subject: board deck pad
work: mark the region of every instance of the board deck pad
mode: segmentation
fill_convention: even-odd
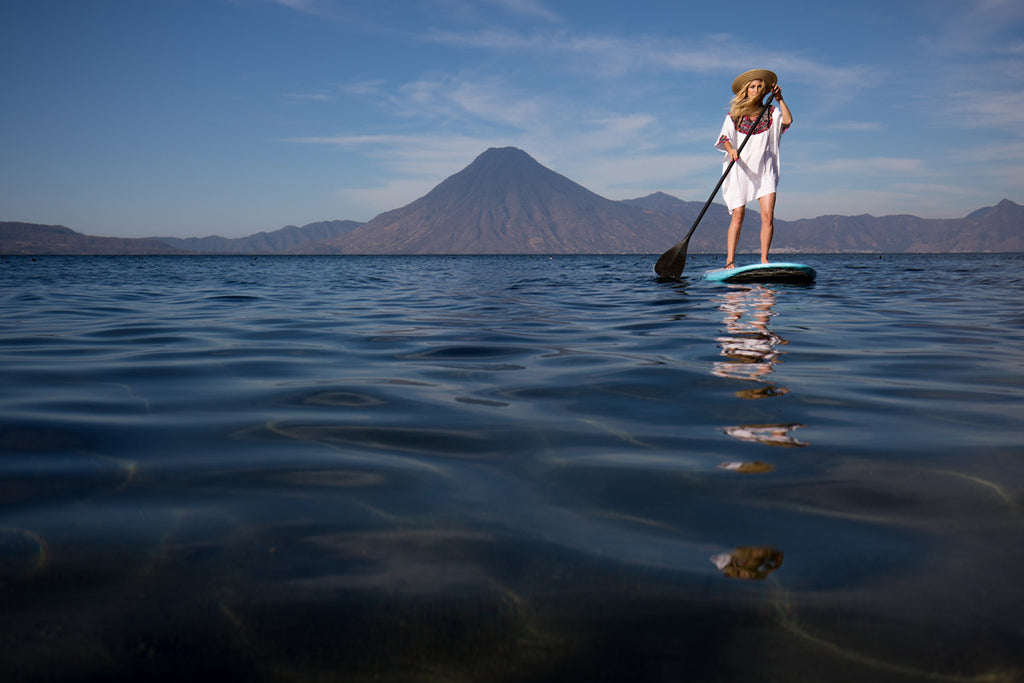
[[[759,263],[746,265],[728,269],[719,269],[707,271],[704,276],[705,280],[730,283],[756,283],[763,282],[800,283],[809,283],[815,281],[816,273],[814,269],[804,264],[788,262],[776,262],[767,264]]]

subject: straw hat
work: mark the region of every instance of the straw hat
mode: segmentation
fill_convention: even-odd
[[[734,94],[738,94],[740,90],[748,83],[754,80],[762,80],[765,85],[765,92],[770,91],[778,81],[776,74],[770,70],[762,69],[754,69],[743,73],[736,77],[732,85],[732,90]]]

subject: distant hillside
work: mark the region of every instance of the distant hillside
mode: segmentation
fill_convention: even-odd
[[[1004,199],[997,205],[980,209],[961,219],[925,219],[909,215],[875,217],[867,214],[856,216],[829,215],[795,221],[776,220],[772,252],[834,253],[838,252],[935,253],[1024,252],[1024,207]],[[729,223],[724,205],[712,204],[690,242],[688,253],[724,253],[724,231]],[[676,217],[688,230],[703,206],[703,202],[684,202],[662,192],[647,197],[626,202]],[[757,253],[760,225],[759,213],[748,209],[739,246],[741,252]]]
[[[876,252],[919,253],[942,252],[962,253],[981,252],[1024,252],[1024,207],[1005,199],[996,205],[978,210],[961,219],[924,219],[909,215],[875,217],[867,214],[858,216],[827,216],[790,222],[776,221],[776,246],[807,250],[807,245],[817,245],[818,250],[824,252]]]
[[[237,238],[227,238],[216,236],[197,238],[183,238],[163,237],[159,239],[176,248],[210,254],[276,254],[285,253],[308,244],[335,238],[348,232],[361,225],[360,222],[348,220],[333,220],[311,223],[301,227],[288,226],[272,232],[261,232],[247,237]]]
[[[0,253],[7,255],[115,255],[178,254],[187,253],[155,238],[124,238],[88,236],[62,226],[43,225],[15,222],[0,222]]]
[[[146,254],[179,253],[264,254],[464,254],[661,253],[681,239],[699,214],[704,201],[684,201],[661,192],[623,202],[606,199],[542,165],[522,150],[510,147],[487,149],[464,169],[444,180],[426,195],[401,208],[386,212],[365,223],[336,219],[233,239],[219,237],[129,239],[85,236],[64,227],[0,222],[0,254]],[[994,206],[982,208],[961,219],[925,219],[909,215],[875,216],[824,216],[788,222],[777,219],[772,253],[815,252],[1024,252],[1024,207],[1005,199]],[[729,217],[723,204],[712,204],[690,241],[688,253],[723,253]],[[750,210],[741,239],[740,252],[758,252],[759,216]]]

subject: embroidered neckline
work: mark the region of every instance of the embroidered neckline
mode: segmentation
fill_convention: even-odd
[[[742,116],[736,124],[737,129],[739,133],[744,134],[749,133],[757,117],[755,116]],[[767,131],[771,126],[772,122],[772,118],[774,107],[769,109],[766,115],[762,117],[753,134],[758,134]]]

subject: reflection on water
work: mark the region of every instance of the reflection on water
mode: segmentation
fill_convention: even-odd
[[[782,565],[783,553],[770,546],[743,546],[735,549],[732,553],[715,555],[710,559],[726,577],[749,580],[763,580]]]
[[[760,424],[733,426],[725,428],[725,433],[737,439],[744,441],[752,441],[772,446],[791,447],[802,447],[808,444],[799,440],[790,434],[792,430],[806,426],[801,424],[791,423],[789,424]]]
[[[749,462],[725,462],[720,464],[718,468],[745,474],[757,474],[775,471],[775,465],[759,461]]]
[[[761,382],[767,386],[736,393],[742,398],[764,398],[788,393],[787,389],[770,384],[767,380],[774,370],[774,364],[780,353],[776,347],[789,343],[769,330],[769,322],[776,314],[773,308],[776,303],[775,291],[761,286],[732,288],[721,296],[719,310],[724,313],[725,334],[716,338],[721,348],[721,353],[727,360],[714,363],[712,374],[723,377]]]
[[[771,330],[769,323],[777,314],[774,308],[777,302],[776,291],[763,286],[731,287],[719,297],[718,309],[725,314],[723,321],[725,328],[724,333],[716,337],[721,353],[727,360],[714,362],[711,372],[715,376],[754,382],[759,386],[735,392],[736,397],[747,399],[765,399],[789,394],[789,390],[769,381],[780,355],[777,347],[790,343]],[[798,423],[758,423],[724,427],[725,434],[742,441],[758,442],[765,445],[785,447],[802,447],[808,444],[791,435],[792,430],[806,426]],[[723,463],[721,468],[743,473],[760,473],[772,471],[773,467],[762,463]]]
[[[735,392],[736,397],[747,400],[770,398],[788,394],[789,390],[769,381],[780,353],[777,347],[789,343],[770,329],[769,323],[775,315],[776,292],[762,286],[729,288],[720,298],[718,309],[724,313],[724,333],[716,337],[721,353],[727,360],[714,362],[711,372],[714,376],[754,382],[760,386]],[[748,580],[762,580],[781,566],[783,553],[770,546],[742,546],[730,553],[715,554],[710,559],[725,577]],[[791,435],[792,431],[805,425],[797,423],[777,424],[748,424],[724,427],[724,433],[738,440],[782,447],[799,447],[808,445]],[[722,462],[718,468],[741,474],[766,474],[775,471],[776,465],[758,460]]]

